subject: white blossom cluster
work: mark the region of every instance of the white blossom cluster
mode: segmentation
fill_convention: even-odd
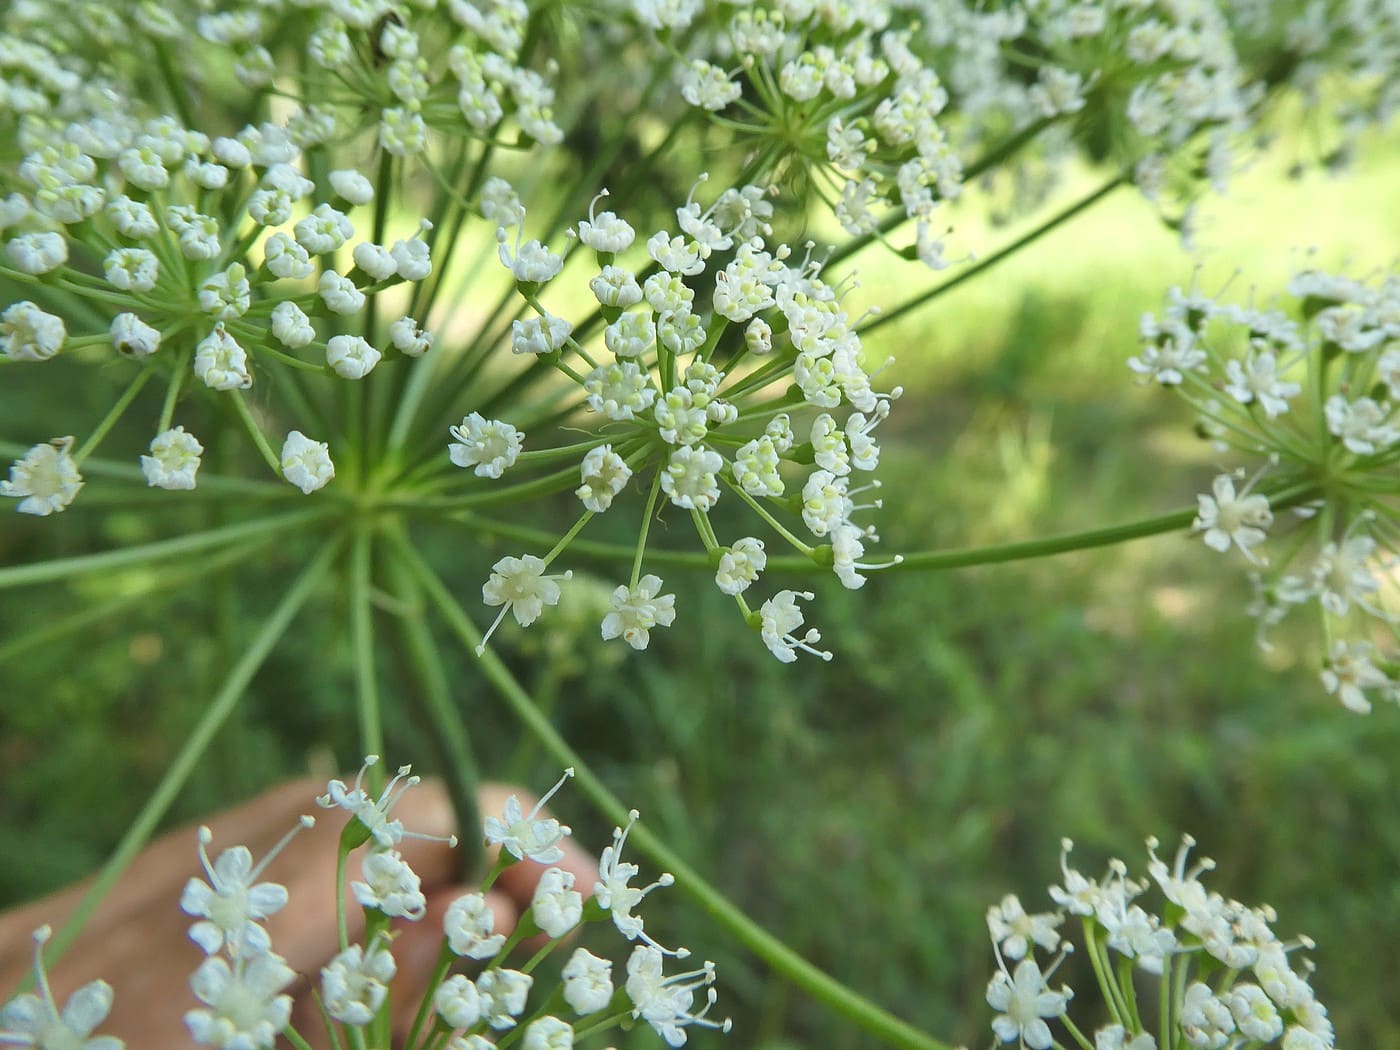
[[[480,890],[454,900],[443,917],[444,951],[485,967],[474,977],[441,974],[423,995],[439,1037],[455,1050],[481,1050],[521,1024],[524,1047],[541,1050],[572,1047],[577,1020],[527,1010],[536,981],[530,972],[503,965],[525,933],[540,931],[555,949],[582,922],[608,920],[633,945],[622,990],[614,990],[613,963],[578,947],[564,966],[557,998],[594,1030],[614,1026],[625,1012],[646,1021],[671,1048],[685,1044],[692,1026],[728,1031],[730,1023],[707,1018],[717,998],[713,963],[688,972],[665,974],[666,957],[686,958],[687,949],[665,949],[647,933],[637,907],[650,892],[675,881],[667,874],[642,888],[631,884],[640,870],[621,856],[636,810],[603,851],[590,900],[575,888],[575,875],[555,866],[541,873],[530,907],[512,936],[497,932],[484,891],[505,866],[523,860],[548,866],[564,858],[559,843],[571,830],[541,813],[545,804],[574,773],[571,768],[527,815],[513,795],[501,816],[488,816],[484,823],[487,844],[501,848],[501,859]],[[189,937],[209,955],[190,980],[200,1006],[186,1013],[186,1023],[196,1043],[224,1048],[270,1049],[291,1022],[293,970],[273,950],[263,922],[289,903],[285,886],[258,880],[269,863],[312,818],[308,817],[255,865],[247,848],[235,846],[211,861],[206,850],[212,836],[206,827],[200,831],[199,854],[206,877],[190,879],[179,903],[196,920]],[[340,841],[343,852],[365,846],[360,878],[348,887],[367,915],[367,944],[348,944],[321,970],[319,995],[329,1018],[362,1032],[385,1007],[397,967],[386,932],[389,919],[420,922],[427,911],[420,880],[397,848],[405,838],[431,838],[409,830],[392,813],[395,803],[419,781],[403,766],[377,796],[365,789],[365,777],[378,758],[370,755],[353,783],[331,780],[319,806],[348,813],[350,822]],[[42,1035],[61,1028],[85,1038],[110,1008],[111,990],[100,982],[81,991],[61,1017],[34,996],[21,996],[0,1015],[0,1035]],[[120,1050],[120,1041],[99,1039],[80,1044],[88,1050]]]
[[[821,281],[821,264],[809,258],[795,266],[788,246],[767,244],[769,202],[754,186],[726,190],[705,210],[693,197],[675,211],[678,233],[661,229],[646,238],[644,255],[629,222],[594,205],[574,232],[576,254],[592,255],[598,265],[587,285],[598,306],[602,340],[590,339],[540,301],[566,265],[564,257],[535,240],[523,241],[524,211],[504,179],[488,186],[484,211],[504,220],[498,231],[500,256],[534,315],[513,322],[513,350],[548,362],[575,386],[580,427],[595,431],[579,461],[578,444],[536,453],[538,463],[578,462],[579,523],[550,554],[501,558],[482,590],[486,605],[501,608],[487,638],[509,612],[525,627],[556,603],[570,574],[549,573],[551,565],[590,517],[608,512],[629,483],[648,491],[632,579],[618,586],[600,630],[604,639],[621,638],[636,650],[648,647],[652,629],[672,625],[675,600],[655,574],[643,574],[646,533],[661,501],[691,518],[723,592],[731,595],[777,659],[790,663],[801,650],[829,659],[796,603],[812,594],[782,589],[752,610],[745,594],[764,572],[768,557],[765,541],[752,535],[721,543],[708,517],[721,498],[744,502],[778,537],[816,565],[830,568],[848,589],[864,585],[863,571],[898,561],[864,562],[865,544],[878,538],[873,528],[852,519],[881,501],[857,502],[880,482],[861,480],[877,468],[880,450],[874,432],[901,391],[876,392],[841,291]],[[527,438],[510,423],[472,413],[451,429],[450,458],[455,465],[492,481],[515,469]],[[798,519],[814,543],[799,538],[781,519]]]
[[[1271,908],[1247,906],[1206,888],[1199,877],[1215,865],[1205,858],[1186,868],[1193,840],[1186,836],[1170,866],[1158,858],[1156,839],[1148,839],[1148,880],[1129,879],[1127,865],[1115,858],[1101,879],[1088,878],[1068,864],[1072,843],[1064,839],[1061,863],[1063,882],[1048,889],[1058,911],[1029,915],[1013,894],[988,911],[987,923],[999,967],[987,987],[986,1001],[997,1013],[991,1026],[999,1042],[1039,1050],[1065,1044],[1050,1029],[1058,1022],[1082,1050],[1146,1050],[1185,1046],[1195,1050],[1233,1050],[1247,1046],[1279,1045],[1290,1050],[1327,1050],[1335,1045],[1332,1024],[1310,985],[1311,964],[1296,961],[1297,950],[1313,947],[1307,938],[1284,942],[1270,929],[1277,917]],[[1051,977],[1074,945],[1058,932],[1067,915],[1078,918],[1109,1021],[1089,1038],[1069,1019],[1068,1008],[1075,995],[1070,987],[1051,988]],[[1154,909],[1143,906],[1144,895],[1154,883],[1164,900]],[[1036,958],[1036,949],[1055,956],[1046,967]]]
[[[1395,615],[1386,608],[1387,583],[1400,541],[1400,510],[1390,478],[1400,454],[1400,276],[1394,272],[1367,280],[1307,269],[1294,277],[1288,288],[1294,308],[1241,306],[1174,289],[1163,316],[1143,318],[1141,352],[1128,363],[1142,378],[1176,390],[1199,413],[1200,427],[1218,446],[1265,459],[1258,474],[1241,485],[1239,476],[1221,475],[1200,499],[1196,528],[1208,546],[1224,553],[1235,547],[1250,564],[1256,594],[1250,610],[1260,621],[1260,645],[1269,646],[1264,633],[1296,608],[1310,609],[1319,619],[1326,648],[1320,679],[1327,693],[1355,712],[1369,712],[1373,697],[1397,701]],[[1295,506],[1286,515],[1275,505],[1282,494]],[[1259,491],[1265,473],[1273,496]]]
[[[51,927],[43,926],[34,932],[34,956],[33,971],[35,992],[20,993],[0,1009],[0,1045],[45,1048],[70,1047],[76,1050],[123,1050],[123,1040],[109,1036],[94,1036],[93,1032],[107,1018],[113,1003],[113,989],[106,981],[96,980],[78,988],[60,1010],[52,994],[42,956],[43,948],[52,935]]]

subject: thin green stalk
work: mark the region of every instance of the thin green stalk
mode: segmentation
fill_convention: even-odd
[[[69,557],[0,569],[0,589],[52,581],[134,566],[201,551],[265,534],[278,534],[285,536],[298,527],[326,517],[330,509],[319,508],[267,517],[146,544],[93,554]]]
[[[206,708],[177,755],[166,768],[165,774],[76,908],[50,943],[51,963],[56,963],[149,839],[258,670],[318,584],[323,580],[338,550],[339,543],[326,543],[279,601]]]
[[[280,459],[271,447],[266,437],[256,423],[241,391],[234,391],[231,396],[238,415],[265,461],[276,477],[282,477],[282,469]]]
[[[677,884],[714,922],[774,970],[820,1002],[889,1045],[906,1050],[949,1050],[948,1045],[922,1032],[849,989],[807,961],[746,916],[644,826],[635,825],[628,839],[660,866],[674,874]],[[499,657],[488,649],[479,660],[482,670],[521,721],[561,766],[574,766],[579,787],[606,817],[619,824],[626,823],[628,808],[610,792],[551,725]],[[473,652],[482,636],[432,569],[410,545],[400,543],[403,559],[419,578],[427,594],[452,631]]]
[[[1021,237],[962,271],[952,278],[898,306],[873,318],[857,331],[862,337],[937,298],[986,271],[1089,208],[1126,182],[1125,176],[1116,175],[1084,197],[1070,205]]]
[[[79,466],[97,447],[119,420],[153,373],[154,361],[148,361],[84,443],[72,456],[74,465]]]
[[[384,744],[380,700],[375,667],[372,622],[372,580],[373,537],[369,527],[362,525],[355,533],[351,571],[351,625],[362,755],[384,755]]]

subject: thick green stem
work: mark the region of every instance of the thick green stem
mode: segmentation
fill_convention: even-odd
[[[658,864],[675,875],[677,884],[723,929],[789,981],[886,1044],[908,1050],[948,1050],[947,1045],[922,1032],[849,989],[801,957],[746,916],[644,826],[634,826],[629,840]],[[573,766],[580,787],[609,820],[625,824],[628,810],[587,767],[542,714],[503,662],[489,649],[481,657],[482,670],[525,726],[562,766]],[[451,629],[472,651],[481,641],[480,633],[433,571],[410,546],[402,544],[402,555]]]
[[[325,576],[339,547],[339,543],[327,543],[282,597],[231,671],[181,748],[167,768],[162,779],[78,905],[51,942],[51,964],[61,956],[151,836],[252,679],[310,595]]]

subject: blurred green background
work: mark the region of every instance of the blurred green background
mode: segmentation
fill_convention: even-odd
[[[1361,719],[1326,698],[1304,656],[1311,625],[1279,632],[1267,660],[1255,649],[1242,562],[1221,558],[1184,533],[1049,560],[943,574],[878,573],[856,594],[822,579],[808,611],[838,659],[777,665],[703,576],[668,575],[681,615],[640,657],[599,643],[591,598],[607,594],[612,569],[525,634],[508,625],[496,643],[566,736],[656,831],[761,923],[833,975],[938,1036],[977,1047],[991,1042],[983,994],[993,963],[982,916],[1007,891],[1043,910],[1063,835],[1074,838],[1083,871],[1097,873],[1112,854],[1141,871],[1143,837],[1194,834],[1219,867],[1209,884],[1228,896],[1277,907],[1279,932],[1316,938],[1317,986],[1345,1046],[1400,1047],[1390,961],[1400,937],[1399,711],[1390,704]],[[1190,261],[1132,191],[1122,191],[1001,268],[882,331],[870,349],[899,358],[886,378],[907,388],[883,434],[884,549],[895,551],[996,543],[1114,523],[1190,505],[1224,462],[1194,436],[1185,406],[1158,389],[1135,386],[1124,362],[1135,351],[1137,315],[1159,307],[1167,284],[1191,281]],[[153,577],[131,573],[0,593],[0,873],[0,906],[42,893],[97,866],[146,797],[306,547],[288,543],[255,572],[121,610],[82,632],[17,646],[30,630],[112,601]],[[1399,148],[1374,147],[1341,179],[1285,177],[1281,162],[1251,171],[1202,218],[1203,288],[1224,286],[1267,299],[1315,242],[1322,262],[1363,272],[1392,263],[1400,221]],[[354,766],[356,739],[343,598],[319,594],[258,677],[171,816],[184,820],[244,797],[291,772]],[[741,1047],[861,1048],[870,1041],[764,974],[675,892],[648,901],[648,928],[721,964],[723,1000]],[[104,507],[87,495],[58,522],[0,518],[0,564],[143,541],[172,531],[137,505]],[[544,787],[558,775],[444,635],[453,681],[485,773]],[[437,528],[418,537],[471,610],[489,562],[511,551]],[[417,727],[413,690],[386,642],[388,695],[405,706],[387,758],[432,767],[432,735]],[[54,406],[10,386],[0,390],[6,437],[47,433]],[[112,398],[102,376],[75,370],[61,409],[91,420]],[[926,277],[873,251],[859,260],[867,288],[915,290]],[[583,843],[602,847],[609,828],[575,794],[557,805]],[[984,254],[1017,234],[967,217],[956,239]],[[720,514],[721,539],[752,527]],[[1087,993],[1089,977],[1071,965],[1068,979]]]

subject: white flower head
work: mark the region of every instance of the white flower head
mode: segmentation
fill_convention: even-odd
[[[476,476],[496,479],[515,462],[521,450],[524,435],[509,423],[486,419],[475,411],[462,419],[461,425],[451,427],[449,432],[455,442],[448,447],[452,464],[465,468],[472,467]]]
[[[579,221],[576,235],[581,243],[599,253],[614,254],[625,251],[633,242],[636,232],[627,222],[610,211],[595,214],[596,202],[609,195],[605,188],[590,201],[588,221]]]
[[[526,1027],[521,1050],[570,1050],[574,1045],[574,1028],[563,1020],[546,1014],[535,1019]]]
[[[1032,943],[1051,953],[1059,947],[1060,941],[1058,930],[1062,917],[1056,914],[1046,913],[1033,915],[1026,913],[1016,895],[1006,895],[998,905],[988,909],[987,923],[990,936],[1005,958],[1016,961],[1026,957]]]
[[[389,850],[407,838],[446,843],[451,847],[456,846],[456,837],[451,835],[446,837],[406,830],[401,820],[391,818],[392,810],[406,792],[419,784],[422,779],[411,773],[411,766],[401,766],[376,799],[363,786],[366,773],[380,761],[378,755],[368,755],[351,786],[338,779],[329,780],[326,793],[317,799],[318,805],[326,809],[339,808],[348,811],[364,830],[364,837],[373,840],[375,849]]]
[[[150,455],[144,455],[140,457],[141,468],[149,486],[170,490],[193,490],[196,485],[196,477],[204,448],[197,438],[186,432],[181,425],[156,435],[150,445]]]
[[[503,968],[489,969],[479,976],[476,983],[481,1002],[481,1011],[489,1026],[499,1031],[514,1027],[518,1016],[524,1011],[528,994],[534,979],[527,973]]]
[[[497,230],[498,253],[502,263],[512,274],[517,282],[526,286],[542,284],[557,276],[563,265],[562,257],[551,252],[539,241],[534,239],[521,244],[521,229],[517,229],[514,257],[506,247],[507,233],[503,226]]]
[[[483,602],[489,606],[500,606],[501,610],[476,647],[478,656],[483,655],[490,639],[507,612],[511,612],[521,627],[528,627],[536,621],[545,607],[558,605],[561,594],[559,580],[567,581],[573,577],[571,571],[555,575],[546,575],[547,563],[533,554],[520,557],[504,557],[493,566],[491,575],[482,589]]]
[[[483,830],[487,844],[498,846],[518,860],[528,858],[540,864],[554,864],[563,859],[564,852],[558,843],[573,830],[551,817],[539,817],[545,805],[576,772],[569,766],[560,779],[536,804],[527,816],[524,812],[517,796],[511,795],[506,800],[502,817],[488,816],[483,820]]]
[[[0,1010],[0,1042],[10,1045],[69,1050],[123,1050],[123,1041],[111,1036],[92,1037],[93,1030],[105,1020],[111,1009],[114,996],[110,985],[100,980],[86,984],[73,993],[61,1011],[54,1000],[42,959],[42,950],[52,934],[49,926],[42,926],[33,933],[34,949],[33,973],[36,991],[18,995]]]
[[[226,948],[231,958],[258,956],[270,949],[270,938],[258,922],[280,911],[288,901],[286,888],[277,883],[256,881],[268,865],[302,828],[314,824],[313,818],[306,816],[293,828],[254,866],[250,850],[240,845],[223,851],[215,862],[211,862],[207,850],[213,834],[207,826],[198,831],[198,855],[208,881],[192,876],[182,892],[180,907],[186,913],[199,919],[189,931],[190,939],[209,955]]]
[[[32,447],[23,457],[11,464],[9,480],[0,481],[0,495],[21,500],[16,509],[21,513],[44,516],[64,510],[73,502],[83,485],[82,477],[70,454],[73,443],[73,437],[62,437]]]
[[[517,320],[512,323],[512,338],[513,352],[517,354],[549,354],[562,348],[572,332],[572,324],[565,319],[551,314],[546,314],[541,317],[531,317],[524,320]]]
[[[480,1020],[482,1008],[481,997],[475,984],[464,975],[457,974],[450,977],[439,986],[433,997],[434,1008],[445,1024],[454,1029],[472,1028]]]
[[[41,309],[32,302],[25,300],[13,304],[0,315],[0,355],[19,361],[41,361],[50,359],[59,352],[67,336],[66,327],[62,319]]]
[[[505,942],[505,935],[494,933],[494,914],[482,893],[471,893],[457,898],[449,907],[444,917],[444,933],[451,949],[455,954],[479,960],[491,959],[498,954]]]
[[[223,391],[246,389],[252,385],[253,379],[247,368],[247,355],[243,348],[226,330],[222,322],[218,322],[210,334],[197,344],[194,362],[194,375],[212,389]]]
[[[287,435],[282,448],[280,463],[284,478],[305,494],[309,494],[325,486],[335,475],[334,465],[330,457],[327,443],[314,441],[295,429]]]
[[[656,889],[672,886],[675,877],[665,872],[651,884],[640,888],[629,885],[630,881],[640,873],[637,865],[621,860],[621,853],[630,832],[640,815],[636,809],[629,811],[626,827],[614,827],[611,844],[603,850],[599,863],[599,880],[595,883],[593,896],[598,905],[611,913],[615,927],[629,940],[640,940],[653,947],[659,952],[683,958],[690,953],[684,948],[674,951],[667,950],[645,932],[642,917],[633,914],[633,910],[648,894]]]
[[[806,620],[797,604],[797,599],[812,600],[814,596],[811,592],[796,592],[784,589],[762,604],[759,611],[760,633],[765,645],[780,662],[789,663],[795,662],[799,650],[817,656],[824,661],[829,661],[834,657],[830,651],[815,648],[822,636],[816,628],[810,628],[799,637],[796,633]]]
[[[595,956],[583,948],[577,948],[562,970],[563,984],[563,994],[566,1002],[581,1016],[598,1012],[606,1008],[613,996],[612,965],[609,960]]]
[[[147,357],[159,348],[161,341],[161,333],[134,313],[124,312],[114,317],[109,329],[109,336],[116,351],[124,356],[136,359]]]
[[[1204,542],[1212,549],[1224,553],[1234,544],[1253,564],[1261,564],[1261,558],[1252,550],[1267,538],[1267,530],[1274,521],[1266,495],[1251,492],[1253,481],[1237,494],[1233,476],[1223,473],[1214,480],[1211,495],[1198,495],[1198,514],[1192,528],[1203,533]]]
[[[415,921],[421,920],[426,912],[426,899],[421,890],[421,880],[397,851],[369,852],[362,861],[363,880],[351,883],[351,890],[357,902],[364,908],[374,908],[391,917],[400,917]]]
[[[663,580],[652,574],[647,574],[640,579],[635,587],[620,585],[614,591],[610,599],[613,610],[602,621],[602,638],[606,640],[621,637],[635,650],[647,649],[650,638],[650,630],[657,626],[669,627],[675,620],[674,594],[660,594]]]
[[[716,978],[714,963],[707,962],[697,970],[668,976],[664,974],[664,953],[652,945],[642,944],[635,947],[627,963],[626,991],[633,1004],[632,1017],[646,1020],[670,1047],[681,1047],[687,1042],[687,1027],[695,1025],[728,1032],[732,1026],[731,1020],[711,1021],[706,1016],[717,1001],[717,993],[713,986]],[[695,993],[702,989],[705,993],[705,1004],[699,1011],[693,1011]]]
[[[410,357],[421,357],[431,348],[433,341],[432,334],[420,328],[412,316],[404,316],[389,325],[389,334],[392,345],[402,353]]]
[[[552,938],[560,938],[578,925],[582,918],[583,902],[582,895],[573,889],[575,878],[573,874],[556,867],[546,870],[541,876],[532,899],[531,914],[535,922],[545,934]]]
[[[327,365],[341,377],[352,380],[358,380],[369,374],[382,358],[381,353],[362,337],[342,334],[332,337],[327,343],[326,355]]]
[[[1050,990],[1038,964],[1034,959],[1026,958],[1019,963],[1011,976],[1002,968],[995,973],[987,988],[986,1000],[993,1009],[999,1012],[992,1025],[993,1031],[1002,1042],[1020,1042],[1031,1050],[1049,1050],[1054,1041],[1046,1019],[1062,1016],[1073,993],[1067,986],[1056,992]]]
[[[590,450],[581,461],[581,486],[574,492],[590,512],[601,513],[609,509],[615,496],[620,493],[632,476],[632,472],[620,455],[613,451],[611,445],[601,445]]]
[[[715,578],[720,591],[729,595],[739,595],[755,582],[766,567],[767,559],[764,541],[751,537],[745,537],[738,540],[721,555]]]
[[[1384,694],[1392,694],[1394,686],[1386,672],[1377,667],[1372,658],[1372,645],[1367,642],[1348,643],[1344,640],[1337,640],[1329,653],[1327,664],[1319,676],[1328,695],[1334,696],[1349,710],[1361,714],[1370,713],[1371,703],[1367,696],[1367,691],[1380,690]]]
[[[290,1021],[292,998],[282,992],[295,978],[295,973],[279,955],[269,952],[231,966],[220,956],[210,956],[197,969],[190,982],[194,995],[205,1007],[186,1012],[184,1020],[195,1042],[230,1050],[260,1050],[271,1047]]]
[[[365,1026],[374,1018],[387,998],[389,984],[397,970],[395,960],[382,938],[377,938],[367,950],[357,943],[337,954],[322,970],[322,998],[328,1014],[334,1019],[348,1025]]]
[[[283,300],[273,309],[271,315],[271,329],[273,336],[288,347],[294,349],[309,345],[316,337],[315,329],[306,313],[292,300]]]

